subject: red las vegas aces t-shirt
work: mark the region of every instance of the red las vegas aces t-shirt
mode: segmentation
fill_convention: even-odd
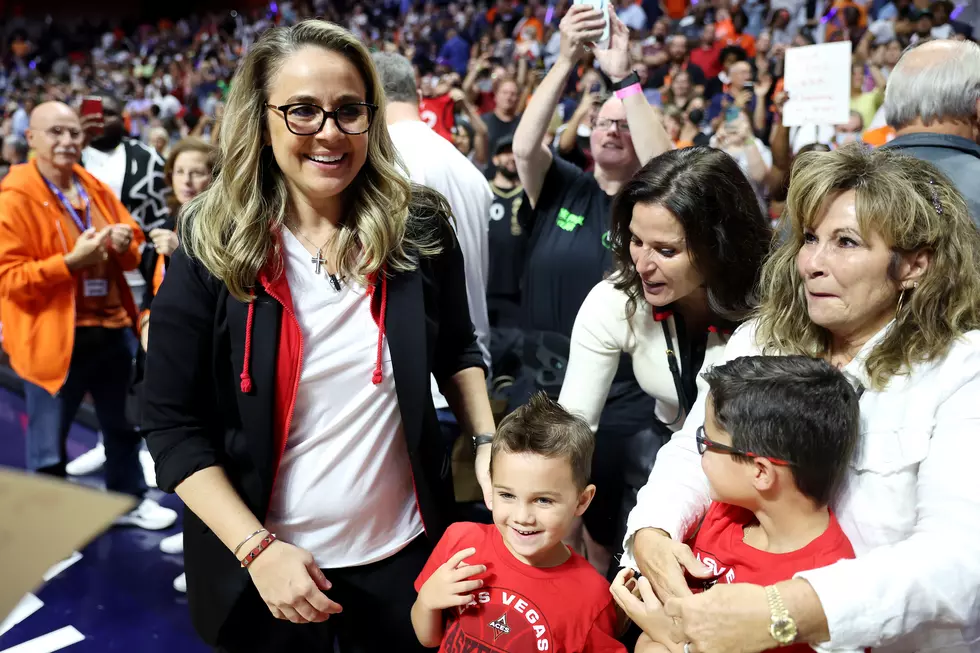
[[[473,547],[477,552],[466,560],[467,564],[487,566],[487,572],[483,575],[484,585],[476,594],[476,605],[446,611],[447,622],[440,653],[516,653],[546,651],[562,653],[625,653],[626,648],[615,639],[616,614],[608,583],[585,559],[574,553],[564,564],[551,568],[537,568],[521,563],[508,551],[496,526],[471,523],[458,523],[450,526],[436,547],[415,583],[417,592],[437,569],[459,551]]]
[[[794,552],[779,554],[762,551],[744,543],[744,528],[756,522],[753,513],[743,508],[714,501],[709,507],[699,530],[693,539],[688,543],[698,560],[711,569],[715,575],[706,581],[692,580],[692,592],[700,592],[717,583],[750,583],[764,586],[791,579],[799,572],[824,567],[843,559],[856,557],[852,547],[832,512],[827,530],[806,546]],[[796,644],[779,649],[780,653],[803,653],[813,651],[807,644]]]

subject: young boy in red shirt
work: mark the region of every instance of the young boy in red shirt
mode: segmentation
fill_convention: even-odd
[[[625,653],[626,648],[615,639],[616,613],[607,582],[586,560],[561,543],[571,530],[575,519],[583,514],[594,496],[595,487],[588,483],[595,439],[586,421],[573,416],[541,392],[501,422],[493,439],[491,453],[492,507],[494,526],[462,522],[449,526],[414,585],[419,593],[411,614],[418,641],[446,653],[475,653],[549,651],[563,653]]]
[[[754,356],[734,359],[703,374],[711,391],[706,399],[705,423],[697,431],[696,438],[712,501],[697,531],[687,542],[698,560],[712,572],[709,580],[690,580],[692,592],[706,591],[716,583],[749,583],[763,586],[790,579],[798,572],[830,565],[841,559],[854,557],[852,546],[828,506],[845,474],[859,434],[859,399],[842,373],[826,362],[802,356]],[[612,588],[618,603],[644,631],[635,653],[683,651],[683,647],[669,639],[670,621],[658,605],[646,579],[639,579],[645,607],[621,587],[634,588],[632,570],[622,570]],[[779,651],[811,651],[807,644],[794,644]]]

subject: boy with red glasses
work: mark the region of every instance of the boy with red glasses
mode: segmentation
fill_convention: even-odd
[[[754,356],[734,359],[703,374],[710,390],[706,401],[705,424],[697,430],[697,443],[713,500],[696,532],[688,538],[688,545],[710,574],[706,580],[689,578],[692,591],[701,592],[718,583],[747,583],[767,585],[792,578],[797,572],[822,567],[855,555],[829,506],[840,486],[859,435],[859,399],[843,374],[826,362],[802,356]],[[630,570],[622,570],[613,585],[614,598],[645,632],[634,651],[642,653],[683,650],[669,638],[670,619],[661,611],[639,603],[639,598],[616,587],[637,588]],[[657,601],[651,590],[641,592],[644,603]],[[808,645],[799,644],[780,650],[809,651]],[[644,580],[638,590],[650,590]]]

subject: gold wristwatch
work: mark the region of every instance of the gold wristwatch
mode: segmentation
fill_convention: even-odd
[[[771,614],[771,622],[769,628],[770,636],[782,647],[793,643],[799,634],[796,623],[786,608],[780,595],[775,586],[766,586],[765,590]]]

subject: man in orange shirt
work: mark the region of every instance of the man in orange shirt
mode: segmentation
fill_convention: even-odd
[[[28,141],[35,153],[34,161],[13,167],[0,186],[0,311],[4,320],[3,346],[14,370],[24,381],[28,417],[27,440],[27,467],[36,472],[65,476],[67,434],[84,395],[91,392],[104,438],[107,458],[105,478],[107,489],[142,498],[146,488],[138,458],[140,439],[125,417],[126,390],[131,369],[136,308],[122,272],[137,268],[143,234],[112,191],[78,165],[83,135],[78,117],[66,104],[51,102],[40,105],[31,113]],[[121,518],[118,523],[156,530],[171,526],[177,514],[145,498],[136,509]]]

